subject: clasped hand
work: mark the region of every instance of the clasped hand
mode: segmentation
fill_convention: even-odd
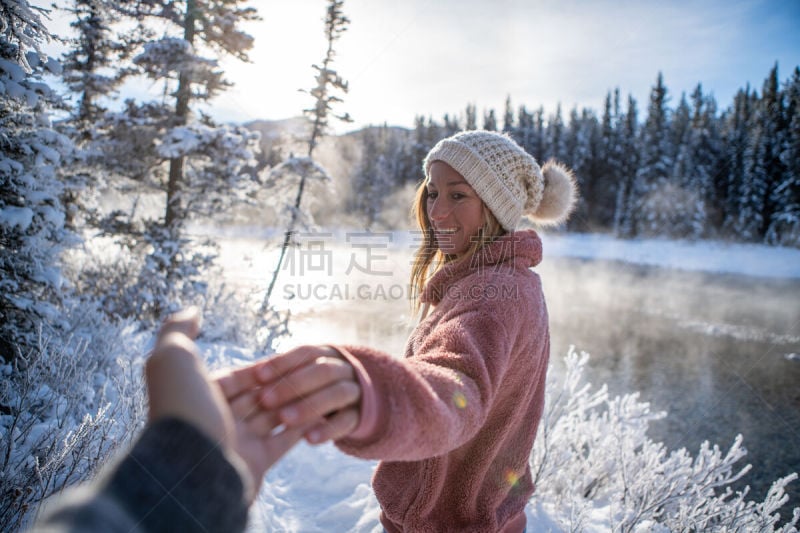
[[[178,417],[194,425],[228,451],[237,454],[246,464],[256,490],[267,470],[302,437],[314,445],[346,436],[354,430],[359,420],[361,389],[353,367],[335,349],[325,346],[303,346],[244,367],[217,373],[213,378],[208,375],[194,340],[200,329],[200,315],[196,309],[189,309],[167,319],[159,332],[154,350],[147,362],[146,373],[150,406],[149,417],[151,421],[164,417]]]

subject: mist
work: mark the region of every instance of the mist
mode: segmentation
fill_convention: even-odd
[[[742,480],[739,488],[749,484],[755,495],[763,495],[774,478],[800,470],[800,449],[790,444],[798,441],[800,422],[800,365],[795,359],[800,351],[800,280],[758,278],[739,275],[685,271],[635,265],[621,262],[548,257],[537,270],[542,277],[550,315],[553,365],[557,369],[561,355],[572,345],[591,354],[589,376],[595,386],[607,384],[612,396],[636,391],[657,411],[667,411],[668,417],[651,425],[650,437],[672,449],[697,450],[704,440],[725,447],[741,432],[753,471]],[[793,506],[800,502],[800,488],[789,486]]]

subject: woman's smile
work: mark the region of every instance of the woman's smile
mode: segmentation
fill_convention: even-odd
[[[427,186],[427,212],[436,240],[436,244],[441,252],[450,255],[460,255],[468,250],[473,238],[477,236],[484,223],[484,204],[472,187],[468,184],[464,177],[447,164],[440,161],[434,161],[430,168]]]

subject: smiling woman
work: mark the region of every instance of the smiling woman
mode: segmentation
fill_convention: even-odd
[[[494,218],[486,208],[475,191],[459,173],[446,163],[435,160],[431,165],[425,191],[427,214],[434,232],[436,245],[441,252],[448,255],[461,255],[468,249],[474,236],[479,234],[487,216]]]
[[[420,321],[408,340],[403,359],[366,346],[327,345],[298,347],[251,366],[260,383],[259,402],[266,409],[276,409],[286,427],[310,427],[305,438],[314,445],[333,439],[342,451],[362,459],[381,459],[371,483],[381,507],[381,522],[386,531],[452,531],[455,523],[462,529],[511,533],[525,531],[525,507],[534,489],[529,457],[544,405],[544,387],[550,352],[548,316],[539,276],[531,270],[542,258],[541,240],[535,230],[516,230],[524,215],[540,224],[556,224],[567,219],[575,200],[575,183],[570,171],[556,164],[541,166],[510,137],[489,131],[465,131],[438,142],[423,161],[426,179],[419,187],[414,208],[424,237],[416,255],[411,279],[417,306],[425,304]],[[454,486],[464,487],[464,491],[447,490]]]

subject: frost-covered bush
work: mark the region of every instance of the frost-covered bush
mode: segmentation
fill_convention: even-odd
[[[260,309],[259,294],[248,295],[229,286],[215,260],[217,249],[214,243],[207,240],[187,239],[181,247],[169,247],[176,251],[174,259],[179,265],[178,274],[172,282],[164,270],[166,257],[158,252],[166,247],[149,245],[149,238],[141,229],[98,236],[85,235],[83,246],[69,251],[64,257],[64,271],[67,278],[74,280],[75,290],[85,299],[91,299],[109,319],[116,320],[121,318],[134,320],[142,330],[153,329],[166,314],[188,305],[196,305],[202,309],[203,317],[202,339],[209,342],[223,341],[252,350],[269,350],[273,342],[288,333],[288,312],[280,312],[270,307],[265,310]]]
[[[74,250],[64,256],[65,275],[74,282],[75,292],[97,302],[101,310],[111,319],[128,319],[136,321],[146,328],[151,328],[168,314],[188,305],[202,306],[208,295],[209,281],[219,276],[215,263],[217,252],[215,243],[205,240],[186,237],[172,238],[168,230],[158,223],[132,224],[122,232],[110,231],[108,235],[86,236],[83,248]]]
[[[800,509],[795,509],[792,517],[780,527],[778,510],[789,500],[784,491],[785,485],[797,478],[796,474],[775,481],[763,502],[745,501],[748,490],[734,493],[730,485],[746,474],[750,466],[735,466],[746,454],[739,435],[726,453],[706,441],[693,459],[685,449],[669,452],[663,444],[653,442],[645,435],[650,422],[666,415],[650,411],[649,405],[638,401],[636,393],[610,399],[605,386],[594,392],[581,376],[589,355],[571,350],[566,359],[565,373],[558,383],[552,377],[548,387],[545,410],[531,457],[537,491],[532,502],[550,517],[556,517],[563,531],[797,531],[795,525],[800,518]]]
[[[66,487],[89,477],[117,446],[128,441],[144,419],[144,390],[141,376],[144,347],[141,338],[134,335],[129,325],[115,326],[106,322],[96,310],[81,304],[67,313],[69,334],[48,336],[40,331],[38,342],[11,362],[0,365],[0,402],[4,407],[0,420],[0,522],[5,530],[16,530],[29,522],[43,500]]]

